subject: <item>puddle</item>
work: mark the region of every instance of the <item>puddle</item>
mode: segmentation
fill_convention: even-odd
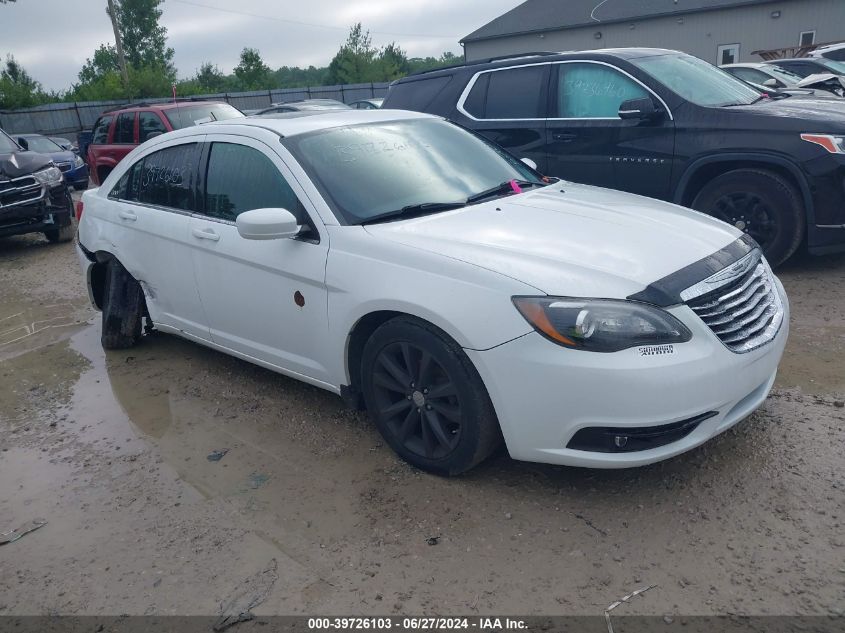
[[[44,305],[34,305],[30,303],[14,302],[4,303],[0,309],[0,361],[8,359],[33,350],[68,338],[85,326],[91,317],[92,310],[84,303],[79,301]]]

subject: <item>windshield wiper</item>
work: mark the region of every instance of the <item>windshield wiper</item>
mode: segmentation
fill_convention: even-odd
[[[489,197],[515,192],[513,185],[514,183],[519,187],[545,186],[545,184],[531,181],[517,180],[512,180],[503,182],[496,186],[475,194],[467,198],[466,204],[472,204]]]
[[[457,201],[453,202],[429,202],[410,205],[404,207],[398,210],[391,211],[360,221],[360,225],[372,224],[398,218],[408,218],[460,208],[466,206],[465,201]]]

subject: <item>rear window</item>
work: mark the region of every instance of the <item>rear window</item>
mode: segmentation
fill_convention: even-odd
[[[548,65],[523,67],[483,73],[478,78],[463,105],[465,110],[477,119],[530,119],[545,118],[546,87],[548,83]]]
[[[245,117],[239,110],[228,104],[211,103],[177,107],[163,111],[174,130],[210,122],[215,121]]]
[[[388,97],[383,107],[395,109],[401,109],[424,112],[437,96],[452,79],[452,75],[447,75],[395,84],[390,89]]]

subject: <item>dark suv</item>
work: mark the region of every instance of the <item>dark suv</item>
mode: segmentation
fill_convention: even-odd
[[[38,232],[43,233],[50,242],[68,241],[73,237],[74,231],[71,219],[73,204],[62,173],[48,156],[23,149],[0,129],[0,237]]]
[[[408,76],[393,83],[383,106],[439,114],[480,133],[521,158],[532,158],[541,172],[569,180],[618,189],[670,201],[700,210],[734,225],[757,239],[774,265],[785,260],[805,242],[812,254],[845,250],[845,113],[838,102],[789,97],[771,98],[708,63],[679,52],[655,49],[620,49],[577,53],[537,54],[507,59],[495,59]]]
[[[154,137],[177,129],[206,122],[235,118],[245,116],[239,110],[225,102],[205,101],[180,101],[175,102],[150,104],[142,103],[133,104],[104,113],[95,123],[90,143],[85,150],[91,178],[98,187],[118,163],[137,146]]]

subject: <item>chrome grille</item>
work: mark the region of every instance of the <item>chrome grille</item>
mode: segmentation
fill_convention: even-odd
[[[772,340],[780,328],[785,312],[770,269],[759,250],[754,250],[737,262],[681,293],[682,299],[730,350],[737,353],[745,353],[757,348]]]
[[[0,209],[7,207],[36,201],[41,199],[44,195],[45,189],[32,176],[26,176],[6,181],[0,181]]]

